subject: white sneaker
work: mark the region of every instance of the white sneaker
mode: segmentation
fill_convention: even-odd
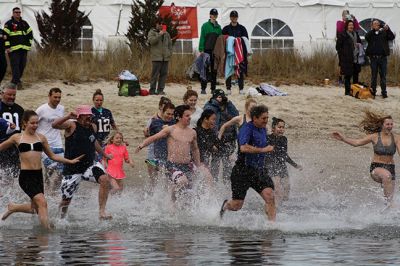
[[[245,91],[243,89],[239,91],[239,93],[240,95],[244,95],[245,93]]]
[[[227,93],[225,94],[230,95],[232,94],[232,91],[231,90],[227,90]]]

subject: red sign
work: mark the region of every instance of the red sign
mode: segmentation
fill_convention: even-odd
[[[187,39],[198,38],[197,12],[197,7],[181,7],[171,4],[171,6],[163,6],[159,9],[159,13],[161,17],[168,16],[168,15],[172,17],[173,23],[177,23],[177,27],[178,33],[177,39]]]

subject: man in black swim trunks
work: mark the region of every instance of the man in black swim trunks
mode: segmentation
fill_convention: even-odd
[[[16,133],[20,133],[21,129],[22,123],[21,123],[24,110],[21,106],[15,103],[17,90],[15,85],[11,83],[5,85],[1,93],[0,114],[0,118],[2,118],[11,124],[15,124],[15,129],[12,134],[8,135],[5,139],[0,140],[0,143],[8,139],[12,135]],[[13,178],[17,178],[19,174],[20,163],[18,149],[14,146],[0,153],[0,180],[3,185],[12,182]]]
[[[266,127],[268,120],[268,108],[264,105],[259,105],[252,108],[250,112],[252,121],[247,123],[242,126],[239,132],[239,143],[240,149],[238,158],[232,172],[231,177],[232,199],[224,201],[220,212],[221,218],[226,210],[237,211],[241,209],[248,189],[253,188],[265,200],[265,211],[269,221],[275,221],[276,216],[276,212],[274,196],[274,185],[272,180],[267,174],[264,163],[265,159],[265,153],[273,151],[273,146],[267,146],[267,136]]]
[[[60,204],[60,208],[62,213],[62,217],[65,217],[69,205],[72,199],[73,195],[77,190],[82,179],[86,181],[94,182],[100,184],[99,193],[99,219],[111,219],[112,217],[106,214],[105,209],[108,196],[109,188],[110,183],[101,163],[95,161],[95,150],[107,159],[112,159],[112,155],[106,155],[96,139],[96,125],[91,122],[92,114],[91,107],[87,105],[82,105],[77,107],[76,112],[70,112],[67,116],[58,119],[53,122],[52,126],[57,129],[65,129],[65,153],[64,157],[68,159],[74,158],[83,154],[85,155],[79,162],[73,165],[65,165],[63,171],[63,178],[61,186],[62,200]],[[70,119],[76,119],[76,121]]]

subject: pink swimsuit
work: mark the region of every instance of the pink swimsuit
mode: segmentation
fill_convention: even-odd
[[[127,149],[125,145],[119,145],[119,146],[112,144],[110,144],[106,146],[105,151],[106,154],[111,154],[113,155],[113,159],[107,161],[108,166],[107,167],[106,172],[112,177],[116,179],[124,179],[126,176],[123,167],[124,160],[128,160],[129,156]]]

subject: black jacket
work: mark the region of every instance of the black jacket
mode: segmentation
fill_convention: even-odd
[[[5,24],[3,31],[6,37],[5,44],[5,48],[13,51],[21,49],[26,50],[30,50],[33,42],[33,36],[32,29],[26,21],[21,19],[18,21],[12,18]]]
[[[336,49],[338,53],[339,57],[340,66],[341,72],[344,75],[352,75],[355,71],[359,71],[359,69],[354,69],[354,54],[353,56],[354,44],[352,38],[350,37],[346,31],[344,31],[338,35],[338,38],[336,44]],[[357,32],[353,31],[356,33],[357,41],[357,43],[361,43],[361,40]]]
[[[5,52],[4,39],[3,40],[4,33],[2,29],[0,29],[0,53],[4,53]]]
[[[222,33],[223,35],[227,35],[235,37],[247,37],[248,39],[248,34],[246,28],[242,25],[238,23],[236,26],[234,26],[230,24],[226,26],[222,29]]]
[[[370,30],[365,36],[365,38],[368,43],[368,45],[366,51],[366,55],[370,56],[377,55],[383,55],[381,54],[375,54],[375,52],[373,51],[381,50],[376,48],[379,47],[383,47],[384,55],[388,56],[390,55],[389,42],[390,41],[395,39],[395,35],[393,33],[390,29],[386,30],[381,29],[383,30],[376,31],[379,33],[378,34],[374,33],[377,32],[374,30]]]

